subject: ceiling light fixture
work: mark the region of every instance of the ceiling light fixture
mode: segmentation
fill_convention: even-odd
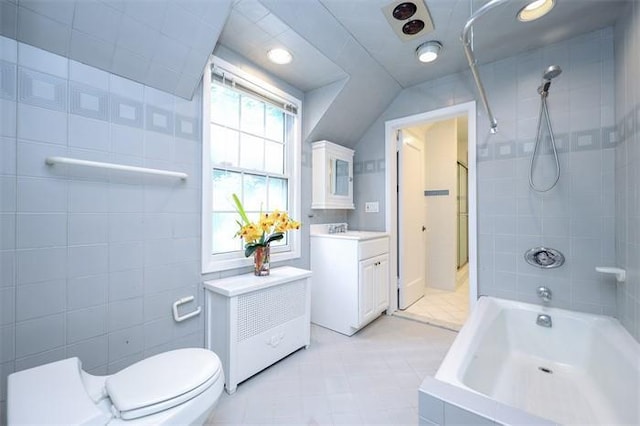
[[[292,54],[287,50],[283,48],[275,48],[267,51],[267,56],[270,61],[276,64],[289,64],[292,60]]]
[[[534,0],[520,10],[517,15],[518,20],[522,22],[527,22],[535,20],[547,14],[555,5],[555,0]]]
[[[424,0],[385,0],[391,3],[382,8],[382,12],[393,30],[396,34],[403,42],[417,39],[434,30],[434,24],[426,4]]]
[[[402,26],[402,32],[405,34],[410,35],[414,35],[418,33],[424,29],[425,25],[424,21],[417,19],[409,21]]]
[[[442,48],[442,44],[437,41],[429,41],[420,45],[416,50],[416,54],[420,62],[427,63],[435,61],[437,59]]]
[[[405,20],[409,18],[415,14],[417,10],[417,6],[411,2],[405,2],[398,5],[393,9],[392,14],[393,17],[398,20]]]

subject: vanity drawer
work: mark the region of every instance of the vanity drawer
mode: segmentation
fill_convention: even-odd
[[[370,240],[360,241],[358,255],[358,259],[361,260],[373,257],[382,254],[389,252],[389,241],[388,237],[379,238]]]

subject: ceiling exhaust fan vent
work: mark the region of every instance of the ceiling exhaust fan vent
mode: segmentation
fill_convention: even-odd
[[[409,41],[434,31],[434,25],[427,7],[423,0],[404,1],[400,0],[392,3],[382,8],[384,14],[395,33],[403,41]]]

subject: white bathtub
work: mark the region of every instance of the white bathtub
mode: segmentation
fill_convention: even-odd
[[[609,317],[587,314],[487,297],[482,297],[457,337],[434,378],[556,423],[565,424],[640,425],[640,346],[616,320]],[[550,329],[536,324],[537,315],[543,313],[551,316],[553,325]]]

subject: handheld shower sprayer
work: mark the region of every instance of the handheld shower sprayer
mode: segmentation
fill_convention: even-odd
[[[541,97],[541,103],[538,123],[536,140],[530,163],[529,178],[529,184],[532,189],[537,192],[546,192],[555,187],[559,179],[560,173],[560,168],[557,150],[550,120],[547,103],[547,99],[552,80],[561,74],[562,71],[559,65],[551,65],[544,71],[542,83],[538,88],[538,92]],[[555,177],[553,182],[548,188],[540,188],[535,185],[533,181],[533,177],[534,161],[539,150],[539,146],[542,140],[542,123],[545,119],[554,156],[556,169]]]

